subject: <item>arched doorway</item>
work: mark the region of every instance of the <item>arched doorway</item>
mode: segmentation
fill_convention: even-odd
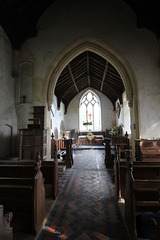
[[[51,67],[46,80],[46,86],[45,84],[47,103],[49,111],[53,100],[54,91],[58,78],[65,67],[68,63],[81,53],[85,51],[90,51],[95,53],[105,59],[113,65],[120,75],[124,85],[126,93],[126,97],[128,104],[130,108],[131,126],[131,139],[133,152],[132,150],[132,156],[134,156],[134,139],[139,138],[139,125],[138,108],[138,104],[137,83],[133,71],[129,64],[123,56],[109,45],[104,42],[98,40],[94,38],[88,37],[84,37],[74,42],[65,49],[55,60]]]

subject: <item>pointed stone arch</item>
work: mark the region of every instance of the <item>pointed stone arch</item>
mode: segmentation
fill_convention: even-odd
[[[122,79],[125,88],[126,94],[126,98],[130,107],[131,123],[132,128],[131,129],[132,146],[134,149],[134,139],[139,137],[139,126],[138,107],[138,103],[137,82],[134,73],[131,67],[125,58],[121,54],[106,43],[91,37],[86,36],[79,39],[75,41],[64,49],[60,54],[55,60],[50,68],[47,76],[45,88],[47,91],[47,98],[48,110],[50,110],[53,102],[54,91],[58,78],[65,67],[71,61],[80,54],[86,51],[90,51],[95,53],[105,59],[112,64],[119,73]]]

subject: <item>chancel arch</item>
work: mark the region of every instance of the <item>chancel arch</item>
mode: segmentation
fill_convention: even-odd
[[[131,67],[127,61],[119,52],[114,49],[109,45],[101,41],[91,37],[82,37],[68,46],[55,60],[50,68],[47,76],[45,85],[44,89],[46,89],[46,96],[47,100],[48,110],[50,110],[57,81],[61,73],[66,66],[76,57],[80,54],[86,51],[92,52],[100,56],[113,65],[118,72],[123,82],[125,90],[126,96],[127,101],[130,108],[131,124],[132,129],[131,134],[131,140],[133,148],[133,155],[134,153],[134,139],[139,137],[139,128],[138,105],[137,82],[134,73]]]

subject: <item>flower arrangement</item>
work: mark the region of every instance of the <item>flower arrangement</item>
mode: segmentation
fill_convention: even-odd
[[[124,128],[123,124],[120,124],[118,127],[114,126],[113,126],[109,132],[111,136],[119,136],[123,134],[123,128]]]
[[[85,126],[92,125],[92,121],[88,122],[87,120],[87,122],[83,122],[84,127]]]

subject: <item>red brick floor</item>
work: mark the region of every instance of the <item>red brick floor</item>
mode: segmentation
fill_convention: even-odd
[[[106,170],[104,162],[104,150],[82,150],[75,153],[74,156],[74,162],[73,167],[60,174],[59,179],[59,186],[60,192],[55,204],[51,212],[47,222],[38,240],[51,240],[53,239],[70,240],[130,240],[126,230],[124,222],[120,213],[117,202],[115,198],[114,185],[111,180],[112,175],[110,171]]]

